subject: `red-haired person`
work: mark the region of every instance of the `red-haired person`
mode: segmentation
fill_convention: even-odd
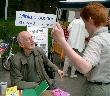
[[[108,27],[105,27],[107,22],[108,12],[106,8],[101,4],[96,2],[92,2],[90,3],[82,9],[80,14],[85,24],[86,29],[90,36],[91,37],[85,50],[82,57],[75,52],[70,46],[67,42],[64,37],[63,31],[59,23],[56,23],[56,27],[55,25],[52,31],[52,35],[55,40],[59,42],[59,43],[62,47],[64,50],[66,54],[71,60],[73,63],[75,68],[86,76],[88,81],[88,87],[86,91],[85,96],[110,96],[110,33],[108,33]]]

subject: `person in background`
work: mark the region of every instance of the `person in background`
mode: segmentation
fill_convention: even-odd
[[[20,89],[29,88],[33,88],[37,86],[41,81],[46,80],[48,82],[50,89],[53,89],[55,87],[54,84],[54,80],[50,79],[45,70],[44,65],[45,64],[51,67],[57,72],[58,72],[61,77],[63,76],[63,71],[62,71],[54,64],[47,58],[45,54],[41,48],[37,46],[35,48],[35,42],[34,42],[30,33],[26,31],[23,31],[19,33],[17,39],[20,47],[22,48],[21,51],[14,55],[14,57],[12,61],[10,73],[11,81],[12,86],[17,86],[19,90]]]
[[[82,9],[80,14],[85,24],[85,27],[90,36],[91,37],[85,50],[82,57],[76,53],[66,41],[64,37],[63,31],[59,23],[56,23],[56,26],[54,26],[52,32],[52,36],[61,46],[64,50],[66,54],[70,59],[73,63],[75,68],[80,72],[84,74],[84,77],[85,75],[88,81],[88,84],[87,89],[85,95],[86,96],[109,96],[110,94],[110,33],[108,33],[108,27],[105,27],[107,22],[108,12],[106,8],[101,4],[96,2],[91,2]]]
[[[80,56],[85,48],[85,38],[89,37],[88,36],[87,30],[85,29],[85,25],[82,19],[80,17],[79,19],[75,19],[69,24],[68,29],[69,33],[68,40],[67,41],[70,46],[71,46]],[[78,76],[76,75],[75,74],[76,69],[74,68],[73,64],[70,63],[72,63],[70,59],[69,60],[68,56],[65,56],[64,67],[63,66],[64,76],[68,76],[67,72],[68,70],[69,65],[71,67],[71,71],[70,78],[73,78]]]

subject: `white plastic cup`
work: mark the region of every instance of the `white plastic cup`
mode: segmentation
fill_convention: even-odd
[[[1,91],[1,95],[5,95],[6,93],[7,86],[7,82],[1,82],[0,85],[1,89],[0,87]]]

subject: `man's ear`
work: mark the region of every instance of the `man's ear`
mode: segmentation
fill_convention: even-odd
[[[90,24],[94,24],[94,20],[90,17],[89,16],[89,20],[88,20]]]
[[[24,43],[23,45],[20,41],[19,44],[19,45],[22,49],[24,47]]]

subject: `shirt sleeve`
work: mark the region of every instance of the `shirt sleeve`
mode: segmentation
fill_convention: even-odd
[[[98,36],[96,36],[92,38],[89,42],[87,46],[83,55],[83,58],[88,62],[91,64],[92,64],[93,67],[97,65],[99,63],[101,51],[101,47],[100,44],[101,46],[100,39]]]
[[[54,71],[58,71],[60,69],[58,67],[49,60],[42,49],[40,48],[39,50],[43,57],[44,64],[46,64],[50,67],[52,67]]]

